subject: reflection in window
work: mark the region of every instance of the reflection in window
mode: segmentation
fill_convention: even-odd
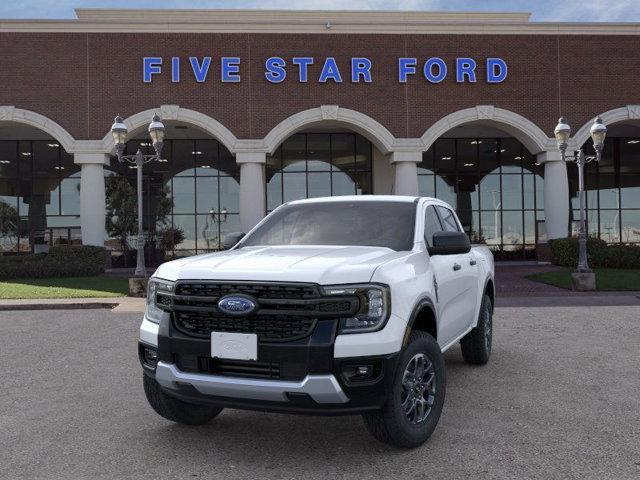
[[[440,138],[423,156],[423,160],[418,166],[420,195],[435,197],[448,203],[455,209],[464,229],[470,236],[472,241],[485,243],[502,257],[511,258],[528,258],[534,256],[537,239],[537,223],[544,218],[543,195],[543,169],[534,163],[533,156],[514,138]]]
[[[20,140],[18,141],[0,141],[0,253],[11,253],[41,251],[48,246],[60,244],[80,243],[79,197],[80,168],[73,163],[73,158],[54,140]]]
[[[602,162],[592,162],[585,167],[586,205],[586,213],[588,233],[604,240],[609,243],[640,243],[640,138],[632,137],[608,137],[605,141]],[[580,215],[579,206],[578,181],[577,167],[571,162],[568,166],[569,187],[572,207],[570,211],[571,216],[572,234],[577,235]],[[588,155],[594,151],[590,139],[583,147]]]
[[[181,140],[165,140],[162,160],[145,164],[143,171],[144,225],[148,233],[147,254],[149,263],[153,265],[173,256],[186,256],[220,249],[224,234],[239,230],[239,168],[230,152],[214,139]],[[105,170],[108,214],[107,227],[109,238],[107,243],[114,252],[116,266],[135,265],[135,241],[137,208],[135,203],[127,200],[130,195],[135,195],[136,170],[112,157],[110,170]],[[147,140],[131,140],[126,147],[127,153],[135,153],[139,148],[145,154],[151,154],[152,147]]]
[[[299,199],[331,196],[365,194],[371,193],[372,175],[372,147],[370,142],[360,135],[352,133],[304,133],[293,135],[282,143],[273,156],[267,157],[266,172],[267,211],[271,211],[283,203]]]

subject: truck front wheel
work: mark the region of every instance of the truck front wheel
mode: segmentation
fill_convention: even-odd
[[[205,424],[218,415],[224,409],[220,408],[193,404],[181,401],[168,395],[162,391],[156,380],[144,374],[143,384],[147,400],[156,413],[169,420],[175,422],[193,426]]]
[[[414,448],[425,442],[432,434],[437,424],[443,407],[445,395],[445,370],[440,348],[434,338],[425,332],[415,331],[411,334],[409,343],[402,353],[395,375],[393,387],[382,410],[363,415],[365,424],[370,433],[381,442],[404,448]]]

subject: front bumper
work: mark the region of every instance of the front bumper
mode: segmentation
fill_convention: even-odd
[[[254,378],[246,371],[254,367],[242,365],[229,365],[210,358],[211,346],[209,339],[187,336],[173,327],[171,320],[160,323],[157,332],[157,346],[158,362],[156,368],[151,368],[141,359],[145,374],[155,378],[165,393],[189,403],[212,405],[221,407],[293,413],[316,414],[355,414],[382,408],[392,387],[398,354],[343,358],[334,358],[334,350],[337,328],[337,320],[320,320],[309,337],[289,342],[275,343],[259,342],[257,366],[269,365],[278,367],[270,370],[272,376],[267,376],[261,371],[262,378]],[[372,376],[362,379],[352,376],[355,366],[372,365]],[[144,347],[154,345],[141,337],[141,352]],[[242,373],[237,376],[232,372],[239,367]],[[217,363],[222,363],[223,367],[217,368]]]
[[[197,374],[182,372],[173,364],[159,362],[156,368],[155,377],[158,383],[164,388],[177,390],[179,386],[189,385],[195,388],[201,395],[228,397],[241,399],[258,400],[273,402],[287,402],[292,396],[307,395],[318,404],[341,404],[350,401],[333,375],[307,375],[301,382],[255,379],[216,375]]]

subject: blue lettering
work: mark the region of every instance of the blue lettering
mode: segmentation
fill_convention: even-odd
[[[470,83],[476,83],[476,77],[475,73],[476,63],[474,59],[468,58],[456,58],[456,81],[459,83],[465,83],[465,75]]]
[[[177,83],[180,82],[180,58],[178,57],[172,57],[172,72],[171,79],[173,83]]]
[[[299,82],[306,83],[308,79],[308,65],[314,64],[314,59],[311,57],[295,57],[291,60],[294,65],[298,65],[299,69]]]
[[[337,83],[342,83],[342,79],[339,70],[338,66],[334,57],[327,57],[324,64],[319,78],[319,82],[324,83],[331,79]]]
[[[371,70],[370,72],[372,64],[371,60],[367,58],[351,58],[351,81],[354,83],[358,83],[362,77],[365,83],[372,83]]]
[[[416,70],[416,66],[417,60],[416,58],[399,58],[399,83],[407,83],[407,76],[411,74],[411,75],[415,74]]]
[[[446,64],[443,59],[437,57],[433,57],[428,59],[424,66],[424,75],[427,80],[432,83],[438,83],[442,82],[445,78],[447,74],[447,68]],[[434,67],[437,67],[438,73],[434,75]]]
[[[507,77],[508,69],[506,62],[502,59],[498,58],[487,58],[487,83],[500,83],[504,81]]]
[[[150,83],[152,80],[152,75],[159,74],[161,73],[162,57],[143,57],[143,81],[146,83]]]
[[[286,62],[280,57],[271,57],[266,60],[265,65],[266,69],[265,76],[268,81],[272,83],[279,83],[283,81],[286,77],[286,69],[285,71]]]
[[[239,68],[240,62],[240,57],[221,57],[221,81],[226,82],[235,83],[240,82]]]
[[[196,81],[200,83],[205,82],[210,67],[211,61],[211,57],[204,57],[202,63],[203,64],[199,64],[197,57],[189,57],[192,68]]]

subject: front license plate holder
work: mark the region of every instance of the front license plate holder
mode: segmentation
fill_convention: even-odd
[[[234,333],[228,332],[211,332],[211,357],[214,358],[240,360],[257,360],[257,342],[258,344],[257,334]]]

